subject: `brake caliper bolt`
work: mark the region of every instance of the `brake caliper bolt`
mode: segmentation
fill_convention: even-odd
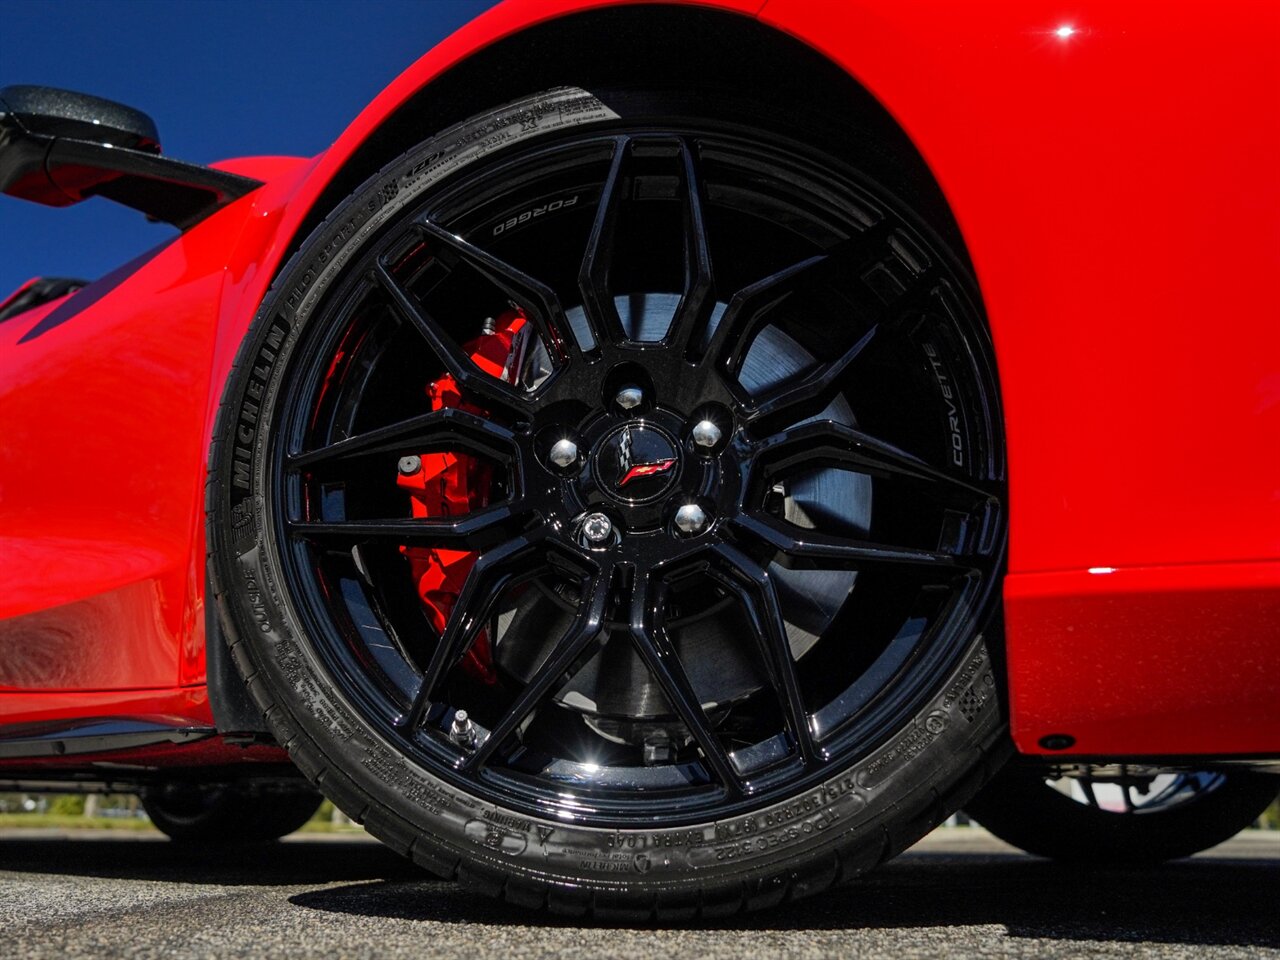
[[[559,468],[566,469],[574,465],[578,459],[578,448],[575,442],[566,438],[558,441],[551,448],[549,455],[550,461]]]
[[[613,531],[612,524],[608,516],[602,513],[593,513],[586,516],[582,523],[581,531],[584,542],[588,545],[597,546],[604,544],[608,541]]]
[[[692,428],[691,435],[695,444],[708,450],[715,447],[720,441],[723,435],[720,427],[710,419],[705,419],[700,421]]]
[[[640,387],[632,385],[628,385],[620,389],[615,398],[617,405],[624,410],[631,410],[641,405],[644,400],[644,394]]]
[[[455,744],[468,748],[474,747],[477,740],[477,733],[475,725],[470,719],[466,710],[458,709],[455,714],[449,732],[449,737]]]
[[[416,473],[420,470],[422,465],[420,456],[415,455],[411,455],[400,458],[398,462],[398,468],[400,473],[407,476]]]
[[[708,515],[701,506],[695,503],[689,503],[682,506],[677,510],[674,520],[676,528],[682,533],[690,536],[698,534],[704,531],[708,524]]]

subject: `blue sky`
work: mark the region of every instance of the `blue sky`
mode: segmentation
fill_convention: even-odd
[[[490,0],[119,0],[0,0],[0,84],[43,84],[91,93],[141,108],[156,120],[166,154],[201,164],[232,156],[263,154],[311,155],[324,148],[389,81],[438,41],[488,7]],[[58,210],[0,196],[0,299],[32,275],[98,277],[173,234],[172,228],[146,222],[142,215],[99,198]]]

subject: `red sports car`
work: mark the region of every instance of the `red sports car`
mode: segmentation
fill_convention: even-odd
[[[1046,854],[1163,858],[1197,850],[1241,828],[1275,796],[1280,759],[1280,243],[1279,6],[1238,1],[1207,10],[1094,0],[986,4],[708,0],[687,3],[509,0],[411,65],[319,157],[246,157],[205,168],[165,157],[146,114],[88,96],[29,86],[0,90],[0,189],[53,207],[101,196],[180,226],[180,236],[93,283],[37,280],[0,305],[0,780],[11,786],[138,789],[160,827],[180,838],[264,839],[290,831],[325,797],[417,863],[518,903],[595,916],[712,916],[815,892],[884,861],[963,806],[1013,841]]]

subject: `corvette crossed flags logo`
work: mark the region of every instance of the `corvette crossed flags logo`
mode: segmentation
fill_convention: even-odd
[[[621,490],[634,480],[664,473],[672,469],[677,462],[675,458],[669,458],[647,463],[632,463],[632,443],[631,430],[629,426],[623,431],[618,451],[618,457],[620,476],[616,483],[616,488]]]

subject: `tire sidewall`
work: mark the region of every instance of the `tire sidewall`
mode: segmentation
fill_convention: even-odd
[[[551,883],[664,890],[737,884],[743,876],[782,873],[825,857],[829,851],[861,844],[867,865],[914,840],[967,796],[940,803],[983,759],[1002,729],[996,679],[984,634],[975,636],[923,709],[875,751],[815,788],[771,806],[725,820],[669,829],[610,830],[536,818],[462,792],[424,768],[380,735],[342,694],[306,634],[286,589],[276,548],[270,491],[270,431],[289,359],[326,293],[370,237],[452,175],[492,153],[560,132],[616,121],[619,115],[587,92],[567,89],[538,94],[462,124],[418,146],[367,183],[315,231],[280,274],[246,339],[226,392],[211,463],[210,536],[213,581],[234,638],[233,654],[257,701],[301,768],[347,813],[396,846],[434,865],[462,861]]]

